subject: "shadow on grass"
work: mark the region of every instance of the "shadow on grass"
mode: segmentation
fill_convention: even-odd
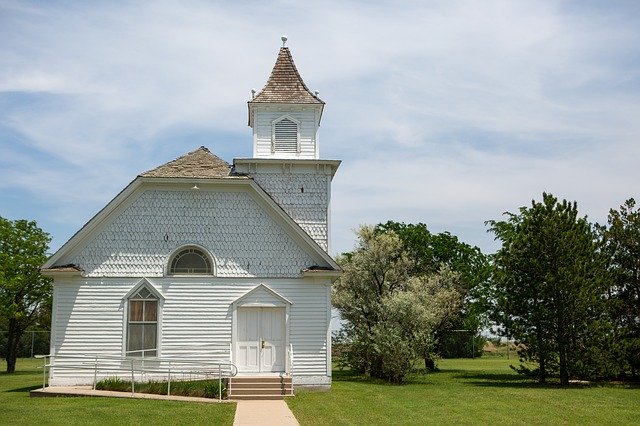
[[[551,378],[547,383],[541,384],[534,378],[520,375],[497,373],[478,373],[462,372],[462,374],[457,374],[453,377],[465,382],[470,385],[481,387],[506,388],[548,389],[586,389],[594,387],[613,387],[632,388],[628,384],[622,385],[606,382],[595,382],[588,384],[571,383],[566,386],[561,386],[558,379]]]
[[[385,386],[401,386],[415,384],[412,378],[412,372],[407,376],[406,380],[400,383],[395,383],[382,379],[374,378],[354,372],[348,369],[338,370],[333,369],[332,381],[337,382],[346,382],[367,384]]]
[[[0,372],[0,378],[7,377],[19,376],[28,375],[38,374],[42,375],[42,370],[37,370],[33,369],[35,370],[24,370],[16,371],[12,373],[8,373],[5,371]]]
[[[40,389],[43,387],[40,385],[32,385],[34,386],[29,386],[20,388],[12,389],[5,390],[4,392],[15,393],[26,392],[30,392],[31,390]]]

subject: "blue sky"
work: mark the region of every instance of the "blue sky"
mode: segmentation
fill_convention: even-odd
[[[321,158],[343,160],[333,184],[332,253],[351,250],[355,240],[352,230],[360,224],[390,221],[425,222],[434,233],[447,230],[489,253],[498,248],[483,222],[541,198],[543,191],[578,202],[579,209],[593,221],[604,222],[608,211],[630,197],[640,198],[640,1],[600,1],[312,1],[38,2],[0,0],[0,216],[32,219],[53,236],[53,252],[140,173],[204,145],[226,161],[251,155],[251,130],[247,126],[247,106],[251,89],[264,86],[276,58],[281,34],[285,34],[302,78],[327,103],[320,132]]]

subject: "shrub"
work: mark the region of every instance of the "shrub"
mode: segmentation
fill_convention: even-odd
[[[171,381],[171,395],[211,398],[219,398],[219,381],[216,379],[208,380]],[[99,381],[96,385],[96,389],[124,392],[131,392],[131,382],[122,379],[118,377],[111,377]],[[164,381],[149,381],[135,383],[135,392],[164,395],[168,394],[168,382]],[[227,398],[227,390],[226,381],[222,381],[222,398]]]
[[[104,390],[124,392],[131,392],[131,382],[122,379],[118,377],[111,377],[98,381],[96,384],[96,389],[100,390]]]

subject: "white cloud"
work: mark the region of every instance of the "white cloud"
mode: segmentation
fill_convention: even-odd
[[[306,83],[327,102],[321,130],[322,157],[344,159],[334,183],[334,251],[348,250],[354,238],[349,230],[361,223],[392,219],[428,223],[432,229],[459,232],[460,238],[492,250],[491,236],[485,235],[484,220],[498,218],[502,210],[514,211],[544,190],[576,201],[590,217],[602,220],[608,210],[634,194],[640,174],[632,159],[639,158],[640,106],[639,28],[635,24],[640,13],[630,2],[602,6],[561,1],[494,1],[366,2],[232,2],[77,3],[0,2],[0,147],[6,158],[0,171],[2,200],[26,196],[23,207],[0,204],[0,213],[32,217],[49,226],[58,244],[92,212],[96,212],[137,174],[203,144],[221,151],[225,159],[249,151],[251,136],[246,124],[246,102],[251,88],[261,89],[274,63],[281,33],[288,33],[295,61]],[[33,210],[36,203],[46,203],[50,211]]]

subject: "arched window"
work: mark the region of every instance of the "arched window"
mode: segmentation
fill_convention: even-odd
[[[127,347],[126,352],[127,356],[140,357],[153,357],[157,356],[158,331],[158,298],[147,287],[143,285],[132,295],[128,299],[127,334]]]
[[[196,274],[212,274],[213,272],[211,260],[204,251],[196,247],[189,247],[177,252],[170,261],[169,273],[173,275]]]
[[[298,132],[298,123],[294,120],[288,117],[286,117],[276,120],[273,124],[272,147],[272,152],[299,153]]]

